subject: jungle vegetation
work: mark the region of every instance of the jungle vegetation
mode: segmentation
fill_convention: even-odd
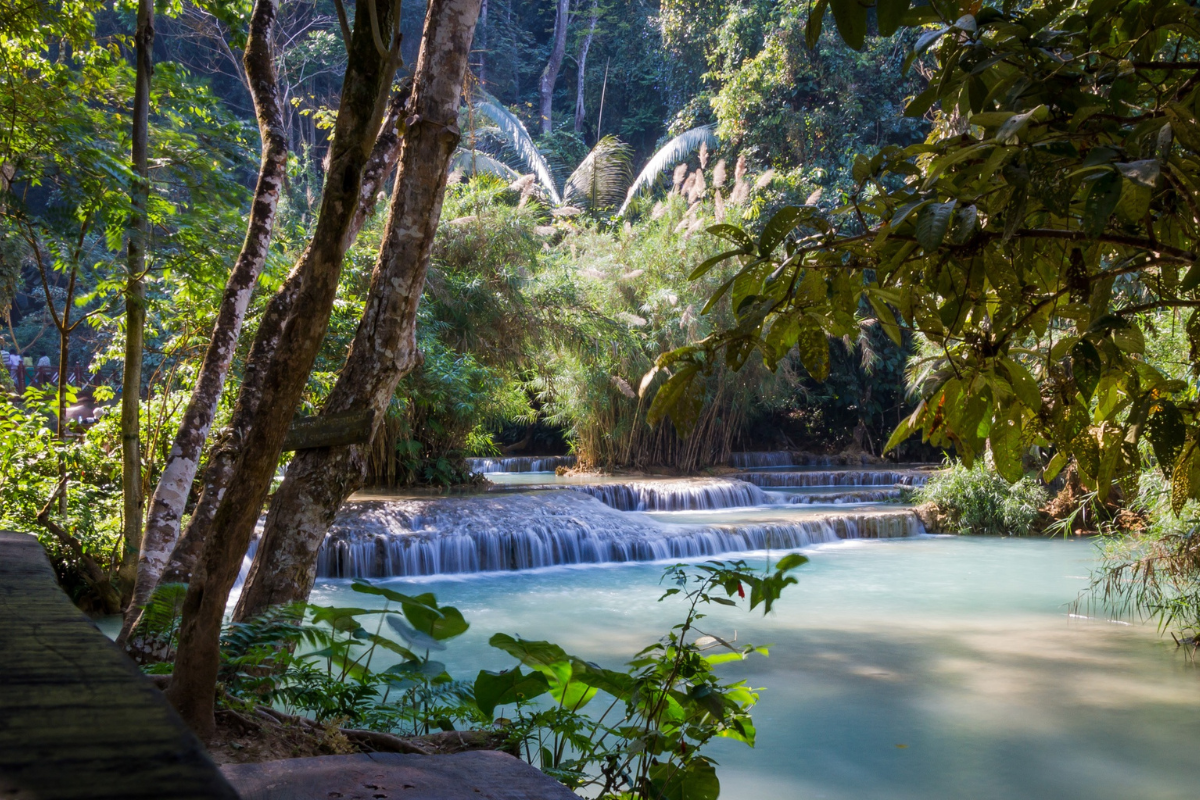
[[[273,496],[260,553],[236,615],[240,625],[307,598],[305,548],[351,491],[369,483],[450,485],[468,480],[465,456],[568,451],[588,468],[702,470],[743,449],[865,450],[902,459],[961,458],[934,501],[978,506],[1007,485],[1069,484],[1079,503],[1058,516],[1110,533],[1109,568],[1097,585],[1109,600],[1193,637],[1200,631],[1200,567],[1194,521],[1200,490],[1200,425],[1195,366],[1200,339],[1197,228],[1200,223],[1200,12],[1182,0],[1098,0],[984,4],[945,0],[673,0],[346,2],[339,0],[30,0],[0,9],[0,293],[6,350],[50,364],[36,386],[0,399],[0,527],[38,534],[52,555],[64,586],[91,611],[124,615],[121,643],[144,658],[159,651],[152,601],[161,588],[178,585],[170,699],[198,732],[211,731],[218,683],[233,687],[224,607],[257,519]],[[284,444],[294,415],[367,419],[370,441],[291,454]],[[1041,528],[1023,508],[979,529]],[[635,787],[672,779],[639,761]],[[636,696],[615,684],[610,694],[640,714]],[[556,744],[545,767],[566,770]]]

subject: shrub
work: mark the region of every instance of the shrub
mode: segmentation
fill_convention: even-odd
[[[1003,535],[1029,535],[1039,531],[1039,510],[1048,500],[1048,493],[1036,478],[1028,476],[1011,485],[995,472],[991,466],[979,460],[970,469],[956,461],[913,494],[915,503],[934,503],[949,519],[951,532],[962,534]]]

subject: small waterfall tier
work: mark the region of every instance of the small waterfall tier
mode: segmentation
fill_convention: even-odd
[[[832,471],[760,472],[745,472],[735,476],[740,480],[748,482],[760,487],[793,488],[827,486],[894,486],[898,485],[919,486],[924,485],[928,478],[928,473],[917,471],[866,470],[839,470]]]
[[[783,502],[794,505],[805,504],[854,504],[865,503],[898,502],[903,499],[903,490],[896,488],[832,492],[787,494],[775,502]]]
[[[500,473],[553,472],[559,467],[570,467],[576,464],[576,456],[560,456],[530,457],[531,456],[495,458],[473,458],[465,459],[471,471],[479,474]]]
[[[780,502],[756,485],[740,480],[714,478],[710,479],[688,479],[581,485],[570,488],[593,496],[609,507],[622,511],[677,511],[712,510],[767,505]]]
[[[522,570],[561,565],[613,563],[701,557],[754,550],[788,550],[840,539],[903,537],[925,532],[918,518],[911,510],[813,515],[791,522],[702,525],[667,524],[642,515],[619,511],[580,491],[558,491],[451,498],[350,502],[342,508],[318,555],[318,577],[396,577]]]
[[[855,466],[876,464],[881,463],[879,459],[869,453],[842,453],[830,455],[809,453],[800,451],[748,451],[731,453],[728,462],[729,466],[739,469],[781,468],[803,466]]]

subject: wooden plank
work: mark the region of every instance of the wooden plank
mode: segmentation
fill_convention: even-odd
[[[293,420],[284,443],[283,452],[357,444],[364,444],[369,441],[373,428],[374,414],[373,410],[365,410],[298,418]]]
[[[236,800],[238,795],[151,681],[71,603],[56,583],[55,576],[39,543],[30,535],[0,532],[0,797],[45,800],[152,800]]]

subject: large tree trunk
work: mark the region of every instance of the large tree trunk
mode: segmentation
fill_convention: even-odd
[[[143,607],[148,602],[178,538],[180,521],[237,345],[247,309],[268,252],[281,187],[285,178],[288,149],[283,125],[274,62],[270,48],[270,36],[276,13],[275,0],[257,0],[251,16],[244,60],[245,72],[256,112],[261,140],[261,162],[246,237],[227,282],[211,339],[194,388],[151,503],[142,542],[133,599],[126,613],[118,644],[124,644]]]
[[[481,0],[431,0],[427,13],[421,51],[415,73],[412,112],[403,144],[384,242],[373,275],[364,312],[344,368],[322,411],[325,415],[350,411],[373,410],[377,428],[401,378],[419,362],[415,336],[417,311],[440,214],[449,161],[460,137],[453,121]],[[253,616],[273,605],[306,599],[314,580],[316,553],[339,506],[364,481],[366,445],[308,449],[297,453],[273,499],[256,559],[235,611],[235,620]]]
[[[549,134],[552,130],[552,104],[554,87],[565,55],[570,0],[557,0],[556,12],[553,33],[551,54],[541,76],[539,85],[541,125],[543,134]]]
[[[148,167],[148,118],[154,32],[154,0],[139,0],[135,44],[136,75],[133,108],[131,151],[134,179],[131,191],[131,213],[127,255],[127,279],[125,291],[125,338],[121,409],[123,512],[123,553],[119,575],[123,605],[127,605],[132,597],[141,542],[143,503],[140,446],[140,400],[146,307],[146,295],[144,278],[148,237],[146,210],[149,190]]]
[[[201,495],[183,535],[179,538],[158,583],[189,582],[210,530],[217,508],[232,475],[236,456],[244,441],[261,394],[265,366],[277,346],[283,326],[299,288],[298,272],[294,271],[268,304],[249,355],[237,406],[228,430],[210,449]],[[399,154],[401,138],[397,129],[404,114],[412,85],[408,84],[394,95],[363,175],[359,204],[350,227],[347,246],[352,245],[376,205],[377,196],[393,169]]]
[[[207,739],[215,730],[214,709],[221,626],[227,600],[274,474],[288,427],[298,405],[327,328],[352,223],[359,205],[363,172],[380,128],[387,94],[398,63],[398,46],[389,52],[377,42],[378,32],[392,29],[399,3],[377,2],[356,4],[354,25],[318,218],[314,234],[295,271],[299,286],[276,347],[264,369],[262,389],[243,445],[237,455],[233,476],[218,506],[204,551],[202,568],[193,576],[184,601],[175,666],[168,697],[194,731]],[[379,13],[374,25],[372,10]]]
[[[576,106],[575,110],[574,127],[574,133],[582,133],[586,114],[585,105],[585,81],[587,58],[594,36],[598,20],[598,0],[593,0],[588,25],[588,31],[581,45],[577,61]]]
[[[488,9],[488,0],[482,0],[478,25],[478,39],[477,46],[479,54],[478,78],[480,87],[487,92],[486,69],[487,65]]]

